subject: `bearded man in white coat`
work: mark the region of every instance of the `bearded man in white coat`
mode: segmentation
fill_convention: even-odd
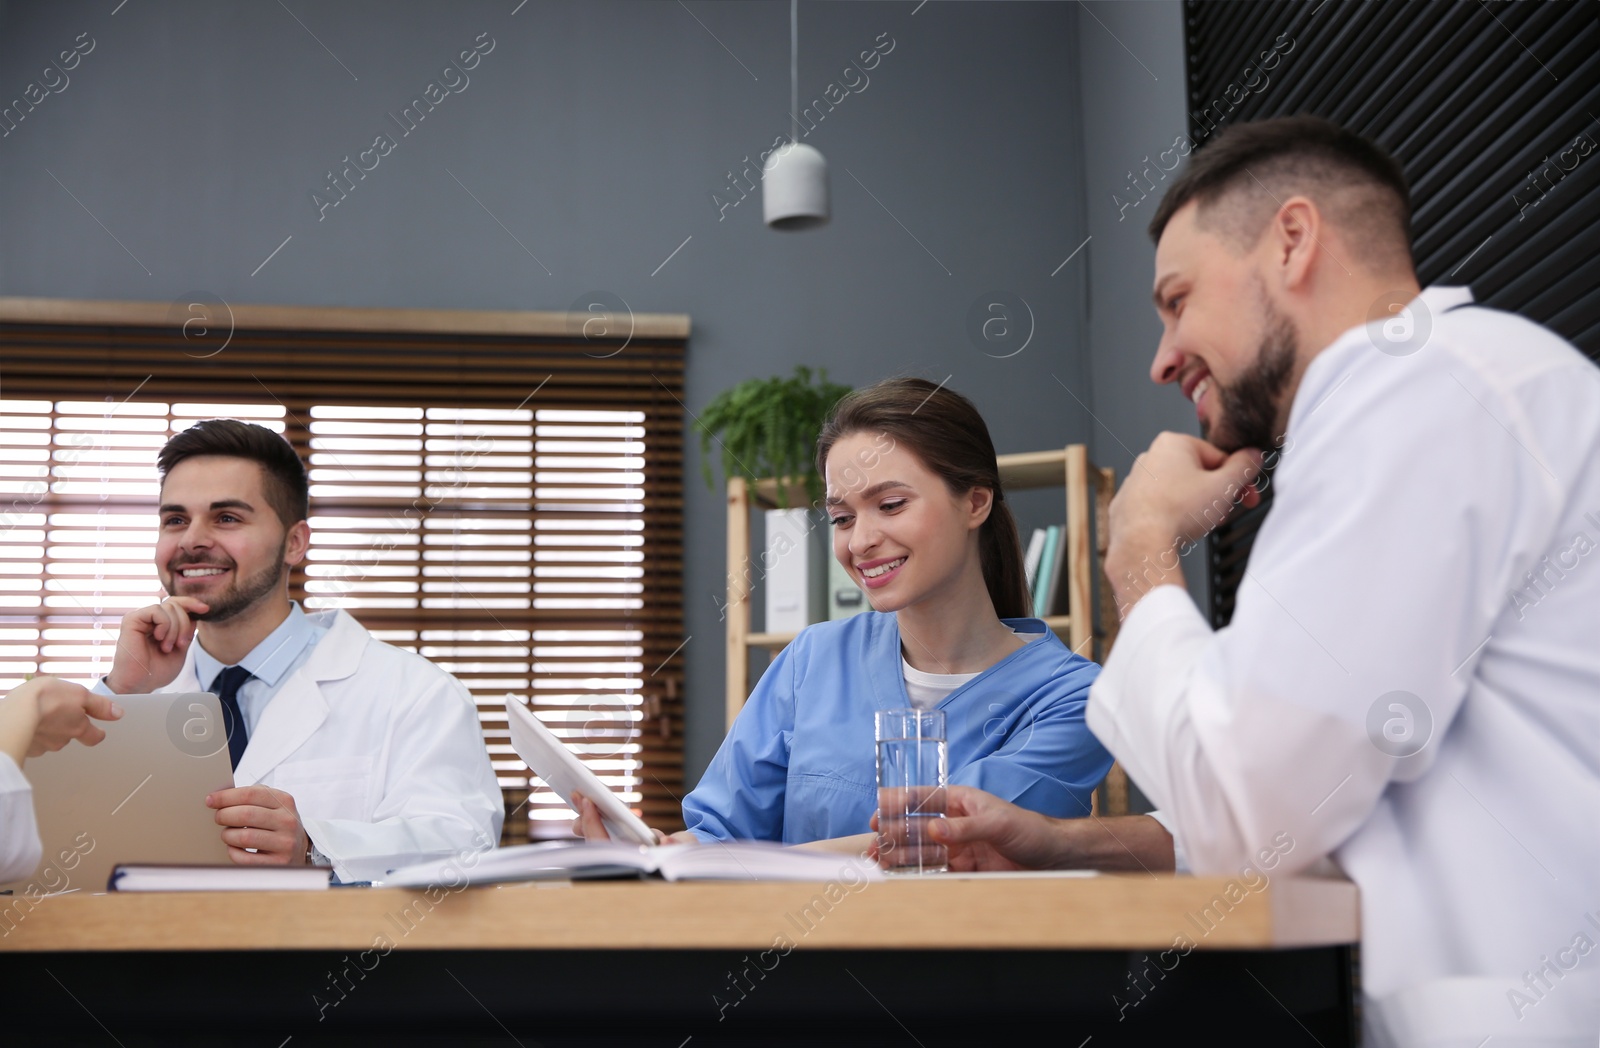
[[[1600,372],[1569,343],[1531,321],[1475,305],[1467,287],[1419,287],[1410,252],[1408,190],[1399,165],[1376,145],[1318,118],[1293,117],[1232,126],[1196,153],[1155,214],[1155,305],[1164,327],[1150,375],[1193,401],[1203,439],[1166,432],[1136,462],[1111,508],[1106,572],[1125,620],[1089,703],[1087,723],[1156,804],[1194,873],[1236,874],[1266,848],[1282,852],[1275,876],[1333,863],[1360,886],[1365,1043],[1376,1046],[1594,1048],[1600,1018]],[[953,866],[1082,865],[1077,828],[957,788],[950,798]],[[1256,537],[1229,627],[1214,632],[1186,593],[1178,560],[1238,505],[1254,505],[1263,456],[1277,456],[1275,503]],[[1148,863],[1171,862],[1171,842],[1146,848]]]
[[[341,881],[372,880],[401,865],[494,847],[504,819],[502,795],[491,767],[472,696],[460,682],[422,657],[380,642],[343,610],[306,613],[288,597],[288,569],[304,559],[310,542],[307,474],[288,441],[261,426],[213,418],[175,435],[157,456],[161,487],[156,563],[167,599],[124,616],[111,672],[96,687],[111,694],[212,691],[220,694],[236,785],[206,798],[235,864],[331,864]]]

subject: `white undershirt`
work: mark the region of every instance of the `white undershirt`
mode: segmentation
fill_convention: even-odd
[[[976,678],[982,671],[964,674],[941,674],[924,672],[913,668],[902,653],[902,667],[908,697],[912,706],[920,710],[931,710],[953,692]],[[1012,629],[1014,634],[1023,638],[1027,644],[1044,638],[1044,633],[1022,633]]]

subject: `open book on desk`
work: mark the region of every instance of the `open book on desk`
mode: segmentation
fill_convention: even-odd
[[[508,847],[478,854],[466,860],[456,858],[427,861],[391,871],[382,881],[383,886],[421,887],[474,885],[533,880],[566,880],[658,876],[666,880],[792,881],[821,882],[844,880],[852,884],[885,878],[878,866],[850,854],[796,849],[768,842],[743,842],[642,846],[621,842],[559,841]]]

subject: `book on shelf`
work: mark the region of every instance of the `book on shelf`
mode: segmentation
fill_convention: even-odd
[[[1064,526],[1057,526],[1057,542],[1049,576],[1047,593],[1043,607],[1043,615],[1055,615],[1068,614],[1069,608],[1062,606],[1069,601],[1064,584],[1067,572],[1067,562],[1070,558],[1070,551],[1067,546]]]
[[[523,881],[658,877],[664,880],[847,882],[852,885],[885,878],[879,867],[857,856],[843,853],[792,848],[769,842],[735,842],[642,846],[619,841],[595,842],[577,840],[510,846],[468,857],[431,860],[391,871],[382,881],[382,885],[417,888],[445,885],[453,887]]]
[[[1053,576],[1054,566],[1061,537],[1061,526],[1051,525],[1047,529],[1032,591],[1034,613],[1036,617],[1044,618],[1048,613],[1049,585]]]
[[[212,891],[287,891],[324,890],[330,887],[332,870],[326,867],[305,866],[170,865],[152,864],[119,864],[113,868],[107,887],[109,891],[124,892]]]
[[[1046,533],[1044,528],[1034,528],[1026,549],[1024,563],[1026,584],[1031,595],[1037,576],[1037,571]]]

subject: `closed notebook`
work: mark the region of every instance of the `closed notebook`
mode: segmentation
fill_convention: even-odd
[[[120,864],[114,868],[108,883],[108,890],[122,892],[212,891],[281,891],[320,890],[329,888],[331,870],[325,867],[305,866],[166,865],[144,864]]]
[[[658,876],[666,880],[802,881],[811,882],[844,881],[851,884],[884,879],[879,867],[851,854],[790,848],[767,842],[741,842],[642,846],[619,842],[560,841],[503,848],[460,859],[432,860],[391,871],[382,881],[385,886],[418,887],[474,885],[531,880],[555,880]]]

